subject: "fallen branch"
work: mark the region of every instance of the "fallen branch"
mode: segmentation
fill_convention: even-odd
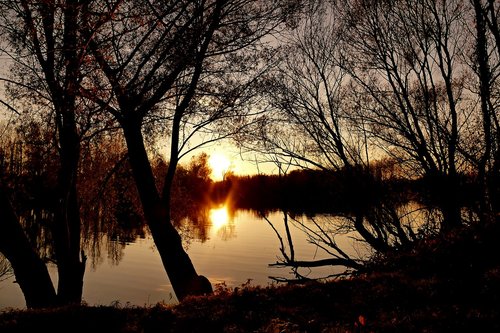
[[[362,264],[359,263],[353,260],[346,259],[340,258],[327,258],[329,259],[324,259],[312,261],[295,261],[277,262],[273,264],[269,264],[269,267],[292,267],[296,268],[301,267],[310,267],[333,266],[343,266],[358,269],[362,268]]]

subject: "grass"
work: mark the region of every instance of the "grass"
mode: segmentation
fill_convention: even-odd
[[[0,314],[0,332],[231,332],[452,332],[489,332],[500,331],[500,243],[499,226],[485,228],[467,228],[448,236],[423,241],[411,251],[393,253],[375,260],[359,275],[341,280],[275,287],[246,287],[231,289],[220,287],[214,295],[189,298],[174,307],[160,304],[150,307],[134,307],[74,306],[52,309],[13,311]]]

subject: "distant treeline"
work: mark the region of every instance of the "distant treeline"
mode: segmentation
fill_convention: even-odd
[[[285,209],[291,212],[302,213],[347,213],[375,205],[381,202],[390,202],[397,205],[403,204],[409,201],[419,201],[431,206],[437,203],[430,202],[429,187],[438,188],[443,185],[441,180],[425,178],[411,179],[386,174],[378,168],[373,168],[369,171],[357,169],[335,171],[315,170],[295,170],[285,175],[264,175],[242,176],[230,175],[224,180],[212,184],[209,193],[210,200],[219,203],[227,201],[234,208],[268,210]],[[462,175],[460,182],[461,186],[459,195],[462,206],[473,206],[478,198],[479,193],[472,176]]]
[[[389,189],[400,196],[405,193],[403,200],[408,200],[410,193],[409,181],[392,179],[385,182],[371,174],[344,171],[304,170],[296,170],[284,175],[229,176],[224,181],[213,183],[210,196],[217,202],[228,200],[231,205],[238,208],[272,210],[277,209],[284,209],[295,212],[313,213],[342,212],[350,211],[353,205],[367,205],[378,197],[389,195]]]

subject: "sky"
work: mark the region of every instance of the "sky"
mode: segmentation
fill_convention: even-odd
[[[273,163],[255,162],[255,156],[247,153],[243,157],[242,155],[237,147],[226,141],[222,141],[212,145],[198,149],[187,155],[181,160],[180,164],[188,164],[191,157],[201,154],[203,152],[207,153],[212,159],[218,160],[218,164],[229,165],[226,167],[218,167],[211,165],[213,170],[212,179],[217,181],[222,180],[224,172],[228,171],[240,176],[259,174],[273,174],[277,172],[277,168]],[[227,162],[223,161],[227,158]]]
[[[181,159],[180,163],[185,164],[189,163],[190,158],[204,152],[213,157],[218,157],[218,159],[227,159],[230,165],[222,170],[214,170],[212,177],[215,180],[222,180],[224,173],[228,171],[241,176],[259,174],[272,174],[277,172],[277,168],[273,163],[267,162],[268,163],[260,162],[257,165],[255,155],[249,154],[242,155],[238,148],[231,144],[228,139],[208,145],[195,150]],[[12,115],[11,111],[7,110],[5,106],[0,105],[0,136],[9,120]],[[8,71],[9,59],[4,55],[0,55],[0,77],[8,76]],[[4,98],[4,91],[5,83],[0,81],[0,98]],[[168,152],[167,145],[158,148],[166,157]]]

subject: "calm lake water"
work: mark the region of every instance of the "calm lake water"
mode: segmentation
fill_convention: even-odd
[[[271,212],[267,217],[267,221],[252,211],[236,211],[232,217],[228,217],[224,207],[217,209],[212,209],[209,214],[210,224],[206,229],[203,239],[195,237],[186,242],[188,252],[199,274],[205,275],[213,285],[224,284],[228,287],[237,287],[245,284],[266,286],[275,282],[270,277],[293,277],[290,268],[269,267],[269,265],[281,259],[280,242],[269,222],[274,226],[286,242],[283,212]],[[172,303],[177,302],[151,236],[147,234],[143,237],[126,243],[110,240],[103,236],[97,249],[88,262],[84,283],[83,300],[90,305],[110,305],[115,304],[145,306],[153,305],[159,302]],[[332,257],[318,246],[310,243],[300,224],[295,222],[290,224],[296,260],[314,260]],[[13,278],[0,282],[0,309],[13,308],[25,308],[24,296]],[[360,257],[367,253],[363,244],[355,240],[354,234],[346,234],[334,238],[344,251],[355,257]],[[304,269],[300,273],[312,277],[322,277],[343,272],[342,268],[323,267],[312,270]],[[303,221],[304,225],[314,229],[314,222],[301,215],[297,220]],[[314,221],[322,221],[326,219],[335,225],[335,217],[317,216]],[[54,283],[57,283],[57,271],[55,266],[49,266]]]

